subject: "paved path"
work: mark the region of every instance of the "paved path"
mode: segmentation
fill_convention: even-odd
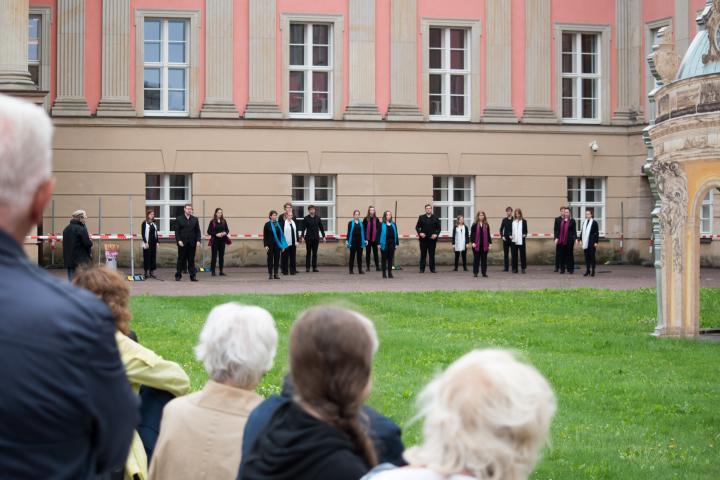
[[[474,278],[471,272],[453,272],[451,267],[439,267],[436,274],[426,273],[420,274],[416,267],[408,267],[395,273],[395,279],[384,280],[379,272],[372,271],[363,275],[348,275],[346,267],[323,267],[319,273],[308,273],[302,272],[295,276],[281,276],[281,280],[268,281],[266,270],[258,267],[231,269],[226,270],[227,277],[211,277],[209,273],[198,273],[199,282],[191,283],[187,275],[179,282],[174,281],[174,271],[169,269],[158,270],[158,279],[132,283],[132,294],[173,295],[194,295],[260,293],[346,292],[391,291],[470,290],[482,289],[489,290],[528,290],[552,288],[604,288],[617,290],[655,287],[655,272],[652,268],[637,266],[600,266],[595,277],[583,277],[581,271],[571,275],[553,273],[553,266],[530,266],[525,275],[502,272],[502,268],[495,266],[489,269],[487,278]],[[701,287],[720,288],[720,269],[702,269],[701,274]],[[59,276],[65,276],[65,271],[54,271]]]

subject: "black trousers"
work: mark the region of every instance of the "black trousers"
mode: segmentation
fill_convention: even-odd
[[[319,238],[314,240],[306,240],[306,270],[309,270],[312,266],[313,270],[317,268],[317,256],[319,244]]]
[[[435,271],[435,253],[437,240],[435,240],[428,238],[422,238],[419,240],[420,244],[420,258],[419,269],[424,272],[426,265],[426,256],[429,256],[429,267],[431,271]]]
[[[297,246],[293,245],[288,247],[281,253],[281,270],[284,275],[286,275],[289,273],[293,273],[293,274],[297,272],[296,265],[296,254]]]
[[[215,273],[216,269],[216,259],[218,262],[219,270],[222,274],[224,266],[224,256],[226,244],[224,239],[218,240],[217,238],[213,240],[213,242],[211,249],[211,272]]]
[[[143,266],[145,273],[152,272],[156,270],[157,245],[149,246],[149,248],[143,250]]]
[[[455,270],[457,270],[459,265],[459,261],[462,256],[462,260],[463,268],[465,271],[467,268],[467,249],[460,251],[455,251]]]
[[[573,244],[567,245],[560,245],[560,271],[565,273],[566,269],[570,274],[574,271],[574,267]]]
[[[473,274],[476,275],[481,271],[482,275],[486,275],[487,271],[487,263],[488,253],[482,250],[476,251],[473,249],[474,258],[473,259]],[[523,264],[524,262],[524,247],[523,249]]]
[[[594,273],[596,266],[596,247],[590,246],[586,249],[584,249],[584,255],[585,259],[586,271]]]
[[[277,275],[279,270],[280,264],[281,250],[276,247],[270,247],[267,252],[267,266],[269,275]]]
[[[511,251],[512,255],[512,272],[518,272],[518,259],[520,263],[520,268],[524,270],[527,266],[526,259],[526,247],[525,243],[518,245],[513,242]]]
[[[503,250],[504,270],[507,271],[509,270],[510,258],[510,252],[512,244],[512,241],[507,239],[503,239]]]
[[[362,273],[362,264],[363,246],[352,246],[350,249],[349,268],[349,272],[352,273],[354,268],[354,262],[357,262],[358,271]]]
[[[386,271],[391,273],[394,262],[395,247],[391,249],[387,247],[385,250],[381,250],[381,258],[382,272],[385,273]]]
[[[377,271],[380,266],[378,254],[378,242],[372,242],[368,241],[366,248],[366,268],[369,272],[371,259],[370,257],[372,252],[374,259],[374,263]]]
[[[556,271],[560,269],[562,256],[561,246],[556,244],[555,249],[555,269]]]
[[[184,268],[187,267],[189,273],[191,278],[195,277],[197,272],[195,264],[196,242],[189,242],[184,244],[182,247],[178,245],[178,257],[176,271],[176,277],[181,277]]]

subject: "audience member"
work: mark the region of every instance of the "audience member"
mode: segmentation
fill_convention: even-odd
[[[90,264],[92,260],[92,254],[91,252],[93,244],[86,227],[87,213],[83,210],[77,210],[72,215],[70,222],[63,231],[63,240],[62,238],[64,264],[67,271],[69,281],[72,281],[76,269],[84,265]]]

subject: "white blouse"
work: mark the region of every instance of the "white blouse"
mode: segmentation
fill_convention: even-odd
[[[293,233],[296,233],[297,231],[294,220],[287,220],[287,218],[284,222],[284,234],[286,242],[287,242],[288,246],[292,246],[295,242]]]
[[[455,229],[455,236],[454,251],[459,252],[466,250],[466,225],[458,225]]]
[[[523,232],[523,220],[513,220],[512,229],[512,242],[517,245],[521,245],[524,243]]]

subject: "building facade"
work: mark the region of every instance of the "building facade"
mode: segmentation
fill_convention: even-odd
[[[697,33],[696,16],[705,6],[706,0],[105,0],[0,0],[0,28],[11,41],[0,43],[0,90],[48,92],[42,99],[55,124],[54,161],[57,189],[41,230],[46,233],[61,230],[71,212],[82,207],[90,214],[89,228],[95,232],[126,233],[140,225],[146,209],[155,210],[161,232],[168,232],[187,201],[206,222],[216,207],[223,207],[233,233],[258,235],[269,211],[291,200],[297,215],[304,215],[308,205],[316,204],[329,232],[342,235],[354,209],[366,210],[369,205],[396,213],[400,233],[410,234],[426,203],[432,203],[447,233],[459,213],[469,219],[484,210],[496,230],[507,206],[521,208],[535,237],[528,244],[530,258],[540,262],[552,258],[552,226],[559,207],[569,203],[576,218],[592,207],[602,232],[601,257],[636,262],[650,259],[652,194],[642,167],[648,157],[641,133],[654,114],[646,96],[656,86],[645,61],[661,27],[672,26],[680,56]],[[720,194],[710,192],[701,213],[701,234],[720,234]],[[262,261],[258,240],[235,241],[230,261],[248,265]],[[711,238],[702,240],[703,263],[720,266],[720,249]],[[342,244],[325,246],[331,261],[342,262]]]

